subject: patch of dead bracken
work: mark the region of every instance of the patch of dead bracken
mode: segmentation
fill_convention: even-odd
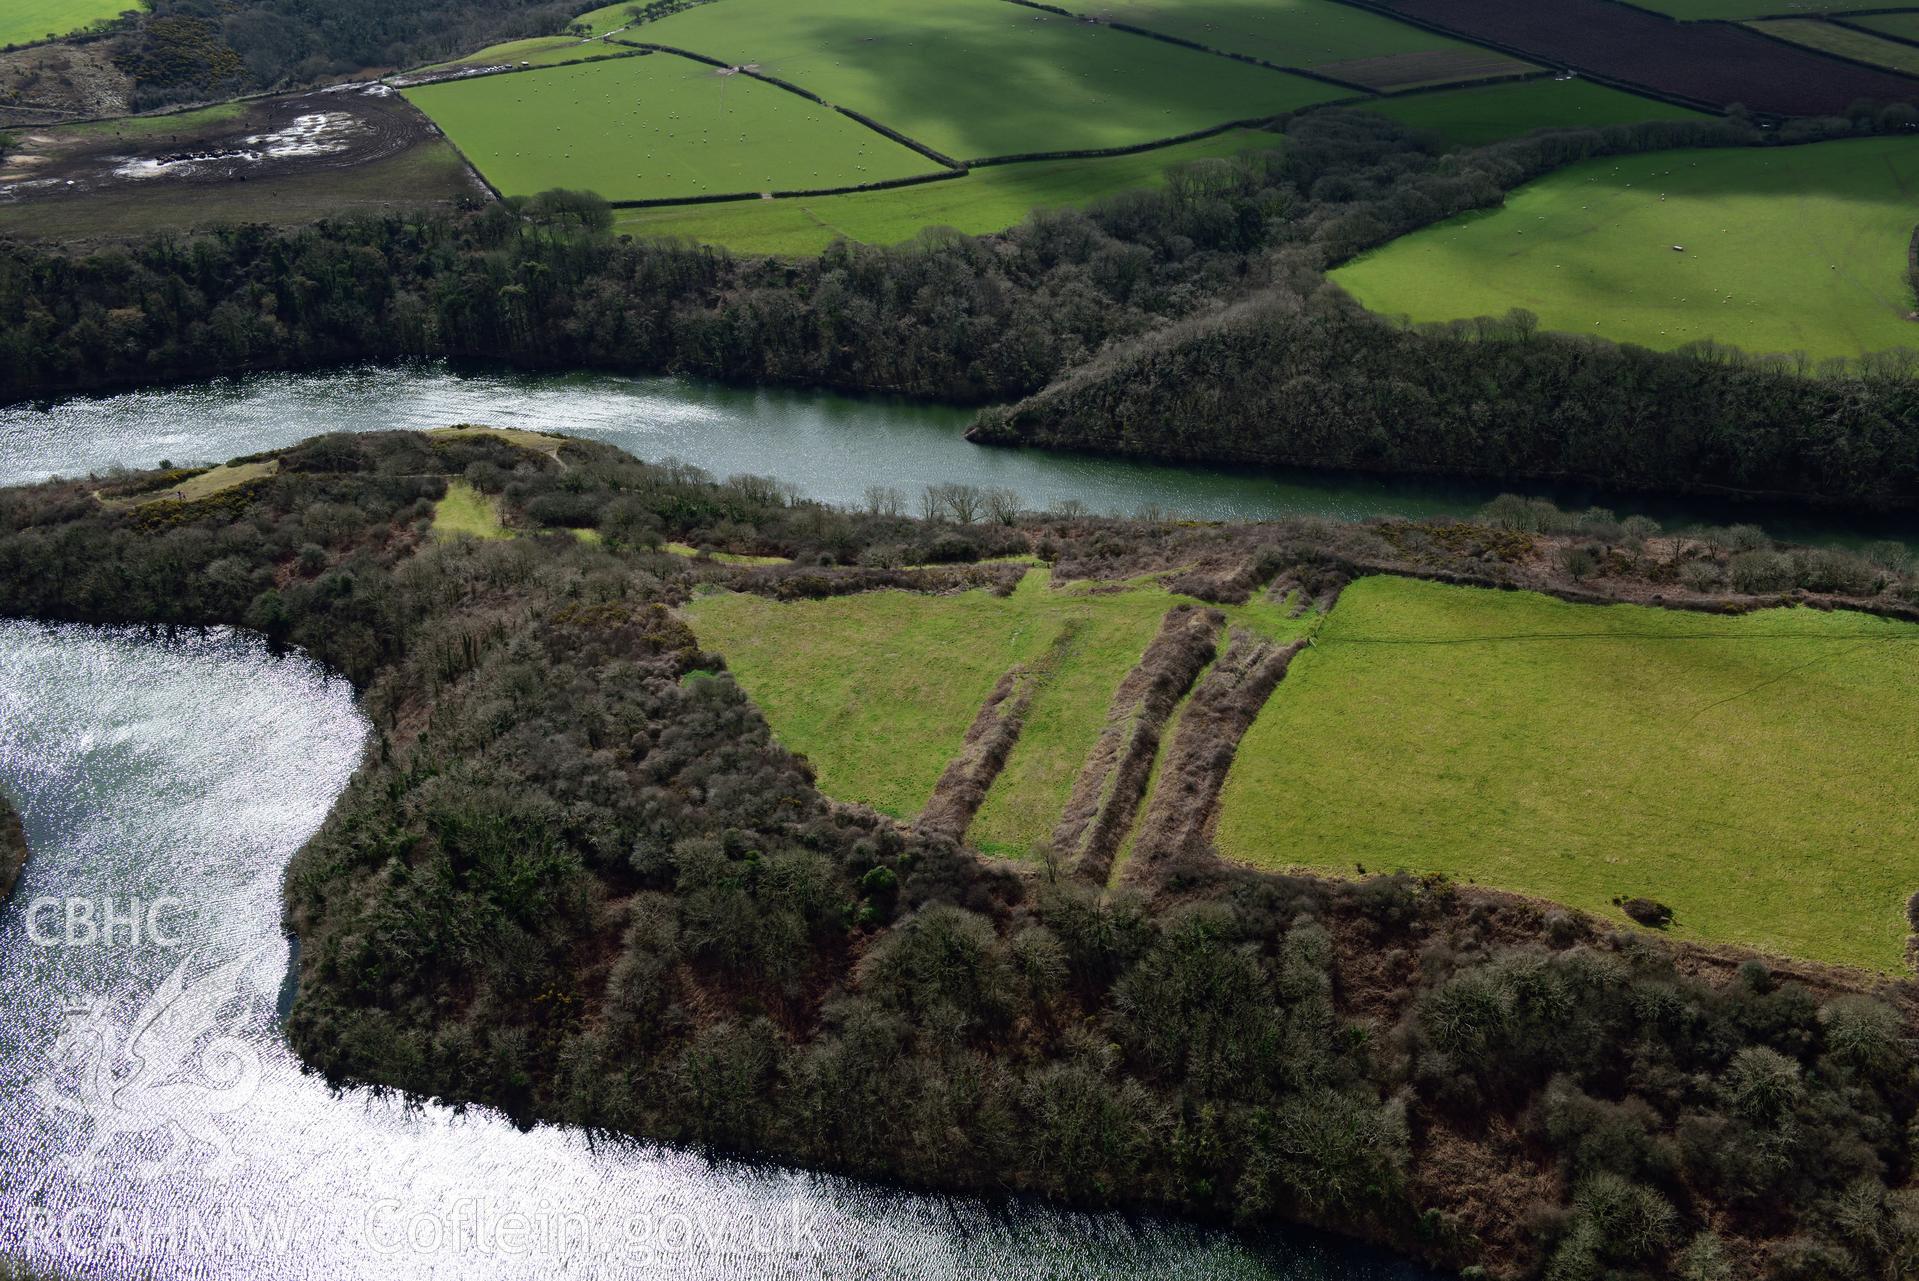
[[[1116,692],[1100,736],[1083,766],[1051,842],[1054,855],[1071,867],[1075,876],[1092,884],[1105,885],[1121,844],[1132,827],[1160,749],[1162,731],[1172,714],[1216,652],[1216,638],[1226,619],[1218,611],[1179,606],[1164,616],[1160,631]]]
[[[1075,620],[1064,625],[1046,654],[1033,663],[1017,665],[1001,677],[965,735],[960,750],[948,764],[915,824],[921,832],[962,840],[1020,737],[1027,712],[1045,680],[1055,671],[1075,641],[1081,625]]]
[[[1127,870],[1129,877],[1151,876],[1154,866],[1205,841],[1217,808],[1218,799],[1242,738],[1285,674],[1294,656],[1309,643],[1303,639],[1284,646],[1237,629],[1226,654],[1207,674],[1194,691],[1166,757]]]

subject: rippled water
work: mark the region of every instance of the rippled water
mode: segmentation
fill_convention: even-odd
[[[869,485],[895,486],[911,498],[924,485],[954,482],[1013,489],[1032,510],[1075,499],[1097,512],[1132,514],[1150,505],[1172,514],[1204,519],[1259,519],[1302,514],[1358,519],[1385,514],[1412,517],[1472,513],[1507,486],[1430,478],[1380,478],[1338,473],[1181,467],[1064,453],[974,446],[962,438],[970,410],[818,393],[744,390],[680,379],[458,371],[435,363],[255,377],[0,409],[0,485],[156,463],[212,462],[283,446],[324,431],[430,427],[470,422],[558,431],[606,441],[648,460],[680,458],[722,477],[743,472],[777,476],[810,497],[843,505],[860,503]],[[1619,496],[1579,488],[1534,489],[1569,509],[1596,503],[1673,524],[1757,520],[1780,537],[1841,544],[1919,533],[1911,520],[1884,521],[1848,514]]]
[[[454,372],[438,365],[373,367],[316,374],[274,375],[0,409],[0,484],[128,466],[215,461],[290,444],[321,431],[435,427],[465,422],[556,431],[607,441],[651,461],[677,457],[723,477],[744,472],[776,475],[817,499],[842,504],[859,503],[869,485],[895,486],[910,496],[929,483],[959,482],[1016,489],[1034,509],[1075,498],[1094,510],[1131,513],[1149,502],[1196,518],[1252,518],[1299,512],[1359,517],[1388,510],[1413,515],[1476,507],[1494,492],[1324,477],[1287,479],[970,445],[961,435],[972,414],[968,410],[816,393],[743,390],[673,378]]]
[[[786,1169],[709,1161],[693,1152],[549,1127],[522,1134],[490,1112],[411,1107],[362,1089],[336,1095],[302,1072],[275,1028],[275,1000],[289,957],[279,926],[280,876],[289,857],[317,826],[356,764],[367,728],[344,684],[301,659],[275,659],[252,637],[219,633],[163,642],[129,632],[0,623],[0,781],[19,802],[35,852],[19,891],[0,918],[0,1255],[93,1277],[421,1278],[693,1276],[712,1277],[1280,1277],[1295,1281],[1409,1281],[1427,1274],[1377,1254],[1306,1236],[1256,1242],[1172,1223],[922,1195]],[[113,904],[124,919],[133,900],[162,906],[153,932],[119,923],[110,945],[71,946],[61,903]]]

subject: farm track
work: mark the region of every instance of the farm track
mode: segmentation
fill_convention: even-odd
[[[1126,870],[1130,878],[1150,877],[1157,866],[1208,838],[1226,779],[1243,737],[1286,674],[1295,656],[1311,642],[1303,638],[1284,645],[1236,631],[1228,651],[1201,680],[1188,702],[1162,768]]]
[[[1019,740],[1027,713],[1045,682],[1062,665],[1075,643],[1082,624],[1075,620],[1065,623],[1044,656],[1033,662],[1017,665],[1001,677],[965,735],[959,752],[945,769],[915,824],[921,831],[962,841]]]
[[[1104,886],[1120,847],[1134,823],[1159,751],[1165,724],[1217,651],[1216,639],[1226,617],[1218,611],[1183,605],[1168,612],[1156,637],[1116,692],[1101,733],[1076,780],[1066,808],[1052,838],[1053,853],[1081,880]]]
[[[1724,108],[1736,103],[1758,112],[1780,115],[1842,115],[1855,101],[1919,102],[1919,80],[1818,54],[1727,23],[1681,23],[1609,0],[1560,0],[1544,7],[1525,0],[1388,0],[1378,9],[1482,43],[1679,99]]]

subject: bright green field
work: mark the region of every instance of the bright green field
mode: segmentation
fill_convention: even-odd
[[[0,46],[31,43],[74,33],[100,22],[118,17],[121,13],[145,7],[137,0],[7,0],[0,8]]]
[[[88,138],[111,137],[143,140],[173,134],[181,134],[242,119],[247,115],[246,104],[234,102],[182,112],[147,116],[131,116],[60,126],[57,134]]]
[[[502,192],[520,196],[558,187],[589,188],[615,201],[840,186],[909,176],[935,169],[933,162],[829,109],[743,75],[724,76],[704,64],[670,55],[651,55],[430,85],[406,91]]]
[[[423,69],[431,71],[527,63],[537,66],[552,66],[591,59],[635,55],[631,48],[565,36],[532,38],[495,45],[459,59]]]
[[[635,6],[632,0],[599,8],[578,17],[573,21],[585,24],[594,36],[604,36],[628,27],[632,23],[631,11]]]
[[[1781,609],[1733,619],[1628,606],[1577,606],[1538,596],[1375,577],[1349,587],[1244,741],[1224,794],[1217,843],[1228,856],[1270,867],[1432,871],[1554,899],[1624,922],[1611,898],[1645,894],[1676,909],[1675,933],[1819,959],[1896,970],[1905,934],[1902,902],[1919,884],[1911,834],[1919,828],[1919,628],[1855,614]]]
[[[1829,22],[1808,19],[1804,20],[1778,20],[1745,24],[1761,33],[1814,49],[1908,73],[1919,73],[1919,47],[1882,39]]]
[[[445,496],[436,503],[432,528],[435,535],[441,537],[468,536],[485,540],[502,539],[509,536],[502,523],[497,500],[482,493],[464,481],[449,482]]]
[[[1919,140],[1891,137],[1786,148],[1669,152],[1583,163],[1511,192],[1503,209],[1464,215],[1393,242],[1333,272],[1333,278],[1371,309],[1426,322],[1530,309],[1545,327],[1668,349],[1708,337],[1753,352],[1803,351],[1818,358],[1919,345],[1919,325],[1903,319],[1914,303],[1906,278],[1908,242],[1919,216]]]
[[[1348,90],[995,0],[720,0],[647,24],[644,38],[737,64],[750,64],[848,108],[859,111],[944,154],[963,160],[1005,155],[1109,148],[1171,137],[1227,122],[1273,115],[1348,94]]]
[[[918,186],[832,196],[623,211],[617,230],[641,236],[683,237],[749,254],[812,256],[840,238],[882,246],[906,241],[930,226],[952,227],[968,234],[988,234],[1020,223],[1033,209],[1082,204],[1124,190],[1160,184],[1168,170],[1178,165],[1278,144],[1277,136],[1253,131],[1233,131],[1198,141],[1125,156],[993,166],[973,170],[961,178]]]
[[[1600,127],[1657,120],[1704,118],[1701,114],[1578,79],[1567,80],[1541,79],[1438,92],[1415,94],[1368,103],[1366,108],[1413,126],[1435,130],[1454,146],[1478,146],[1548,127]]]
[[[1045,656],[1065,627],[1077,627],[1064,659],[1035,700],[1022,736],[969,835],[969,842],[992,852],[1020,858],[1051,833],[1065,806],[1074,779],[1103,724],[1112,696],[1158,630],[1162,616],[1180,600],[1151,585],[1111,596],[1052,589],[1045,571],[1035,571],[1005,600],[980,592],[940,597],[901,592],[879,592],[815,602],[778,603],[763,597],[725,594],[700,598],[687,611],[702,646],[723,654],[739,682],[765,713],[781,742],[810,759],[825,793],[903,818],[916,816],[996,682],[1010,667]],[[1304,624],[1263,603],[1228,613],[1270,635],[1294,635]]]
[[[1245,54],[1290,67],[1311,67],[1323,63],[1412,52],[1467,48],[1462,42],[1330,0],[1079,0],[1062,6],[1228,51]]]
[[[1846,22],[1852,25],[1862,27],[1911,40],[1919,40],[1919,13],[1896,13],[1871,16],[1847,17]]]
[[[1682,21],[1701,20],[1738,20],[1809,13],[1833,13],[1861,7],[1856,0],[1634,0],[1641,7],[1665,13]]]

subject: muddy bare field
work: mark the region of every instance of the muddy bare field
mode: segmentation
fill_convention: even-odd
[[[88,124],[12,130],[16,149],[0,162],[0,234],[40,239],[108,238],[222,222],[296,223],[350,210],[446,203],[484,191],[434,125],[385,85],[353,85],[163,117],[139,117]]]
[[[15,130],[17,151],[0,162],[0,200],[18,200],[49,191],[83,194],[121,188],[223,183],[280,177],[313,170],[349,168],[397,154],[434,136],[433,127],[385,86],[347,88],[239,104],[238,114],[219,119],[218,113],[194,112],[175,117],[148,117],[61,128]]]

